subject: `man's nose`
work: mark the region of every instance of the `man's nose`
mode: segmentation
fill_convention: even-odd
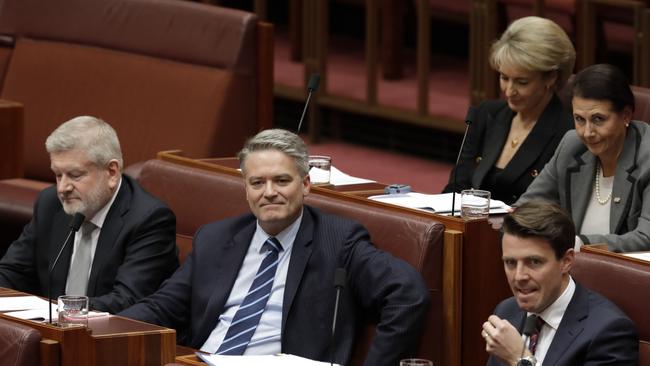
[[[69,179],[68,180],[65,176],[61,176],[63,177],[60,177],[57,183],[57,191],[61,193],[66,192],[72,191],[73,187]]]

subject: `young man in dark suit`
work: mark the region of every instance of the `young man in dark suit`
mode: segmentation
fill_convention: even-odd
[[[491,355],[487,365],[508,365],[533,366],[537,364],[550,365],[592,365],[601,364],[636,365],[638,360],[638,338],[634,325],[626,315],[607,299],[583,287],[572,279],[569,273],[574,259],[574,247],[575,229],[568,213],[553,203],[542,201],[531,201],[523,204],[505,217],[503,225],[502,254],[505,272],[514,296],[500,303],[493,313],[483,325],[482,335],[486,342],[486,350]],[[533,316],[531,334],[524,345],[521,333],[527,318]]]
[[[278,129],[262,131],[247,142],[239,156],[250,214],[207,224],[199,229],[194,237],[193,252],[171,279],[165,282],[156,293],[119,314],[125,316],[174,328],[184,335],[186,345],[211,353],[236,355],[275,354],[282,352],[317,360],[348,364],[363,318],[377,321],[376,334],[365,364],[375,366],[395,366],[401,358],[414,355],[429,303],[427,291],[420,275],[409,265],[374,247],[366,230],[358,223],[336,216],[326,214],[302,203],[311,188],[306,145],[298,136],[290,132]],[[334,284],[337,267],[347,271],[335,336],[331,338],[331,327],[336,298]]]
[[[0,262],[0,287],[7,287],[43,296],[48,295],[49,271],[70,230],[71,217],[79,212],[85,216],[81,229],[71,237],[52,273],[51,281],[53,298],[63,294],[89,296],[91,309],[116,313],[155,291],[163,280],[169,277],[178,266],[175,242],[175,216],[167,206],[147,193],[134,179],[122,174],[123,160],[118,138],[113,128],[101,119],[82,115],[64,123],[47,138],[46,148],[50,156],[52,170],[56,177],[56,185],[43,190],[35,203],[33,217],[17,240],[13,242]]]

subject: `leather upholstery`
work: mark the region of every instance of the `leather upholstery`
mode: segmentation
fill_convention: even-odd
[[[63,121],[79,115],[93,115],[106,120],[116,129],[122,146],[126,166],[152,158],[160,150],[181,149],[191,156],[232,156],[248,137],[259,130],[256,104],[258,72],[257,57],[257,16],[243,11],[176,0],[63,0],[52,2],[33,0],[6,0],[0,2],[0,98],[24,104],[24,116],[21,127],[22,138],[13,138],[10,146],[0,146],[0,166],[8,156],[21,156],[20,167],[14,171],[22,171],[25,179],[49,182],[54,181],[44,143],[47,136]],[[38,190],[25,185],[20,197],[15,196],[16,189],[0,180],[0,202],[4,202],[0,214],[0,255],[27,221],[19,220],[32,206]],[[5,152],[20,151],[13,155]]]
[[[442,249],[444,226],[440,223],[413,214],[403,213],[397,214],[392,210],[380,205],[372,205],[355,201],[329,197],[312,191],[305,202],[326,212],[337,214],[359,221],[368,229],[376,246],[387,251],[411,264],[421,273],[429,289],[432,305],[422,339],[419,356],[441,362],[440,333],[442,321]],[[158,160],[150,160],[144,165],[139,178],[143,187],[169,205],[177,216],[177,236],[180,253],[183,258],[190,250],[190,239],[201,224],[244,213],[249,211],[242,178],[237,176],[197,169]],[[361,364],[372,339],[373,331],[372,325],[368,325],[362,338],[358,340],[357,351],[353,357],[353,365]]]
[[[0,359],[3,366],[35,366],[39,365],[39,351],[41,337],[40,333],[36,330],[30,327],[17,323],[2,319],[0,319]]]
[[[577,282],[590,289],[603,295],[613,302],[635,323],[640,341],[639,353],[641,366],[650,365],[650,325],[650,318],[647,314],[650,302],[650,265],[629,261],[614,257],[585,252],[576,253],[576,258],[571,273]]]

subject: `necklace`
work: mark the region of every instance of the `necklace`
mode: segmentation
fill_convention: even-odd
[[[513,138],[511,141],[511,147],[514,148],[519,144],[519,139],[517,138]]]
[[[596,195],[597,202],[601,205],[604,205],[608,203],[612,196],[612,192],[610,192],[608,196],[603,200],[600,195],[600,173],[601,171],[600,164],[597,164],[596,169],[595,187]]]

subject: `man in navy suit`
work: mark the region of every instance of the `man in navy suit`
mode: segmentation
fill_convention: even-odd
[[[208,224],[199,229],[194,237],[193,252],[177,272],[156,293],[118,315],[125,316],[177,329],[186,345],[211,353],[252,355],[286,353],[323,361],[348,364],[353,349],[355,337],[365,321],[377,322],[376,333],[365,364],[375,366],[395,366],[402,357],[414,356],[429,303],[427,291],[420,275],[409,265],[374,247],[365,228],[355,222],[325,213],[303,204],[304,197],[310,192],[310,184],[307,148],[298,135],[278,129],[262,131],[248,141],[239,156],[245,184],[246,196],[252,213]],[[265,247],[269,240],[276,242],[277,257],[267,294],[262,298],[267,303],[253,314],[243,317],[239,315],[250,307],[249,298],[259,293],[255,280],[267,273],[263,266],[272,249]],[[331,327],[336,298],[334,285],[337,268],[343,268],[347,271],[335,336],[331,338]],[[258,316],[253,325],[231,330]]]
[[[122,174],[123,159],[118,138],[113,128],[102,120],[88,116],[81,116],[62,124],[47,139],[46,146],[57,185],[42,190],[36,202],[32,219],[25,227],[20,237],[13,242],[0,262],[0,287],[7,287],[43,296],[47,295],[50,280],[49,271],[69,232],[71,217],[78,212],[86,217],[81,230],[71,237],[51,275],[52,298],[65,294],[89,296],[91,309],[116,313],[155,291],[162,282],[171,275],[178,266],[175,242],[175,216],[167,206],[143,190],[136,181]]]
[[[575,230],[569,215],[560,207],[552,203],[541,201],[529,201],[505,217],[503,225],[502,254],[505,272],[514,296],[500,303],[494,312],[483,325],[482,335],[486,342],[486,350],[491,355],[487,365],[519,365],[523,366],[546,365],[636,365],[638,361],[638,338],[634,325],[626,315],[606,298],[583,287],[572,279],[569,273],[573,262]],[[534,316],[530,337],[525,337],[525,345],[521,333],[528,316]]]

